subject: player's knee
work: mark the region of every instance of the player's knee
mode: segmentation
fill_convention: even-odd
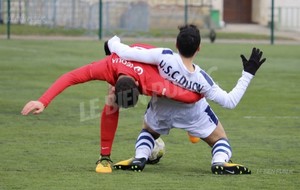
[[[142,130],[144,130],[151,134],[154,139],[158,139],[160,136],[160,134],[151,129],[144,121],[144,126]]]
[[[227,139],[227,137],[224,129],[220,122],[218,122],[218,124],[214,131],[207,137],[203,139],[208,145],[212,147],[218,140],[223,139]]]

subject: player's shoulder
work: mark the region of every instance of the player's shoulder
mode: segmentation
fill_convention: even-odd
[[[198,66],[200,68],[199,73],[199,74],[201,77],[202,78],[211,86],[213,86],[214,82],[212,78],[206,71],[202,69]]]
[[[164,55],[174,55],[175,54],[172,49],[168,48],[161,48],[161,53]]]
[[[154,46],[149,44],[141,43],[136,43],[129,46],[132,47],[139,49],[148,49],[157,48]]]

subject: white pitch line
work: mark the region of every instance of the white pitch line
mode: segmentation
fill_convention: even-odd
[[[300,117],[298,116],[245,116],[242,118],[249,119],[300,119]]]

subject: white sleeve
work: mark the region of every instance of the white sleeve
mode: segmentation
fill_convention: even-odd
[[[243,70],[242,74],[235,87],[228,93],[215,84],[206,92],[205,91],[205,96],[206,98],[215,102],[225,108],[231,109],[235,108],[240,101],[244,94],[251,80],[254,76],[244,71]]]
[[[127,45],[120,42],[120,38],[116,36],[115,36],[108,41],[108,46],[110,50],[112,53],[116,53],[119,57],[123,59],[128,60],[146,63],[149,64],[158,65],[160,62],[160,56],[161,56],[164,49],[162,48],[157,48],[147,49],[140,47],[131,47]]]

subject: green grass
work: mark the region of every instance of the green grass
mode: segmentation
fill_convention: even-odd
[[[88,31],[84,29],[78,29],[70,28],[58,27],[38,26],[24,25],[13,24],[10,28],[11,31],[10,31],[12,35],[30,35],[53,36],[80,36],[86,34],[87,34]],[[0,25],[0,34],[2,35],[6,35],[7,33],[7,26],[5,25]],[[95,34],[96,36],[96,31]]]
[[[103,175],[94,172],[99,146],[99,114],[91,114],[90,103],[97,107],[91,111],[98,113],[103,105],[107,87],[106,83],[96,81],[72,87],[68,89],[55,99],[41,115],[21,116],[20,111],[27,101],[37,99],[58,76],[68,71],[103,57],[103,42],[69,41],[46,41],[0,40],[0,89],[1,93],[0,106],[0,189],[128,189],[132,190],[147,189],[282,189],[298,189],[300,185],[299,180],[300,163],[299,142],[300,133],[299,74],[300,46],[279,45],[281,46],[258,45],[264,52],[267,62],[258,72],[238,107],[231,111],[210,103],[225,128],[230,139],[233,150],[233,161],[247,165],[252,171],[253,175],[237,176],[215,176],[210,173],[210,148],[204,143],[190,144],[184,131],[172,130],[169,136],[162,136],[167,146],[166,155],[158,165],[147,166],[141,174],[128,171],[115,171],[111,174]],[[242,68],[239,56],[242,52],[248,56],[253,44],[203,44],[201,52],[196,61],[202,68],[206,69],[220,86],[227,91],[232,89],[240,75]],[[135,139],[141,128],[143,114],[146,108],[147,98],[143,97],[136,108],[121,111],[119,125],[115,140],[112,157],[115,162],[133,156]],[[84,113],[87,120],[80,121],[80,105],[84,106]],[[156,45],[172,47],[172,43],[155,43]]]
[[[80,36],[91,35],[98,36],[98,31],[94,30],[90,31],[85,29],[79,29],[59,27],[36,26],[26,25],[21,25],[15,24],[10,27],[11,35],[32,36]],[[102,31],[110,35],[115,34],[128,37],[134,37],[138,36],[147,37],[156,37],[175,38],[179,30],[164,29],[166,30],[156,29],[150,29],[150,32],[136,32],[120,30],[108,31]],[[228,32],[217,31],[217,39],[245,39],[254,40],[252,39],[259,40],[268,40],[270,39],[269,35],[257,34],[248,33]],[[0,35],[7,35],[7,25],[0,25]],[[209,38],[209,29],[201,29],[201,33],[203,38]],[[285,37],[279,36],[275,36],[275,40],[291,40],[292,38]]]

